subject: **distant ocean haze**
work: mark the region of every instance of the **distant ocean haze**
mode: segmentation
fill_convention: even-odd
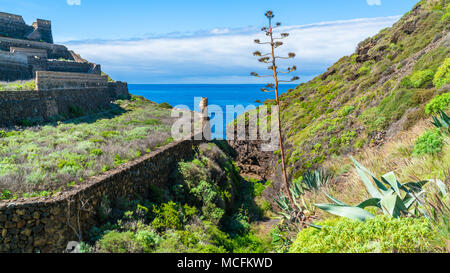
[[[142,96],[152,101],[159,103],[165,102],[175,107],[182,105],[187,106],[190,110],[199,111],[199,105],[194,101],[195,97],[208,97],[208,105],[217,105],[222,109],[224,120],[224,129],[226,125],[226,105],[234,106],[241,105],[245,108],[251,105],[260,106],[266,99],[275,99],[275,92],[266,93],[260,90],[266,85],[250,84],[161,84],[129,84],[129,90],[131,94]],[[292,88],[296,88],[297,84],[284,84],[279,87],[280,94],[286,92]],[[215,130],[213,126],[212,130],[213,136],[217,137]],[[257,104],[257,100],[262,102]],[[225,133],[225,129],[222,131]]]

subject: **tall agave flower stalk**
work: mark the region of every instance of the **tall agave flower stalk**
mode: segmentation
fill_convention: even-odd
[[[254,52],[253,55],[259,58],[259,62],[271,65],[267,68],[273,71],[273,75],[260,75],[254,72],[251,73],[252,76],[259,77],[273,77],[273,83],[269,83],[265,88],[261,88],[263,92],[275,92],[276,101],[279,111],[277,111],[278,135],[280,146],[282,170],[285,192],[289,198],[291,205],[294,206],[294,200],[290,191],[290,185],[288,181],[286,167],[285,156],[285,152],[283,144],[283,138],[281,129],[281,125],[279,93],[279,83],[284,82],[292,82],[296,81],[300,78],[296,76],[288,80],[279,80],[281,74],[289,74],[297,70],[296,66],[289,67],[284,71],[277,68],[277,60],[284,59],[292,59],[296,57],[295,53],[289,53],[287,57],[277,56],[275,53],[277,48],[281,47],[283,44],[282,40],[288,37],[288,33],[275,34],[274,30],[282,25],[281,23],[271,24],[275,14],[271,11],[267,11],[265,15],[268,20],[268,26],[261,29],[269,39],[265,43],[258,39],[254,40],[255,43],[261,45],[267,45],[270,47],[270,51],[264,54],[259,51]]]

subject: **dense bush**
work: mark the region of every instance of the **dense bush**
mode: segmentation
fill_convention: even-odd
[[[120,233],[115,231],[113,231],[106,234],[99,243],[99,252],[110,253],[133,253],[139,251],[139,247],[135,239],[135,234],[131,232],[124,232]]]
[[[160,104],[159,103],[159,107],[167,109],[172,109],[173,107],[169,104],[165,102],[164,102]]]
[[[154,207],[153,211],[156,216],[155,217],[152,223],[152,226],[157,229],[163,230],[168,229],[182,229],[182,222],[180,213],[176,203],[170,202],[157,207]]]
[[[298,253],[387,253],[402,253],[429,252],[433,250],[429,243],[429,241],[434,239],[436,235],[432,228],[431,224],[426,218],[404,218],[396,219],[385,216],[380,216],[363,222],[351,220],[343,218],[329,220],[318,223],[323,229],[308,228],[301,231],[298,235],[296,240],[292,246],[289,252]]]
[[[437,72],[434,77],[433,82],[433,83],[436,88],[440,88],[445,85],[450,83],[450,58],[446,58],[443,64],[439,67]]]
[[[435,74],[433,70],[429,69],[425,70],[415,72],[409,76],[404,78],[401,82],[402,87],[415,88],[419,88],[424,87],[428,84],[431,83]]]
[[[438,112],[439,110],[446,111],[448,110],[450,103],[450,92],[448,92],[434,98],[426,105],[425,110],[426,114],[434,114]]]
[[[116,253],[130,252],[195,253],[256,252],[267,252],[270,247],[270,242],[262,240],[251,229],[251,222],[256,220],[257,214],[253,198],[260,188],[255,189],[256,182],[248,182],[240,177],[237,168],[227,155],[215,144],[200,144],[194,159],[187,162],[180,162],[177,171],[172,174],[175,183],[168,191],[164,190],[160,193],[150,195],[155,199],[147,200],[120,201],[117,208],[108,208],[111,204],[105,197],[102,201],[101,209],[104,225],[92,229],[90,233],[91,240],[88,245],[94,251]]]
[[[436,128],[436,129],[427,130],[423,135],[418,138],[414,146],[413,153],[415,155],[436,155],[440,153],[441,152],[444,145],[444,137],[440,129]]]

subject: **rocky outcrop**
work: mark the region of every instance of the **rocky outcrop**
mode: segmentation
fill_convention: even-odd
[[[228,141],[229,145],[235,150],[236,154],[235,160],[243,175],[259,178],[263,180],[269,180],[271,176],[273,171],[273,167],[276,162],[276,160],[273,155],[273,152],[261,152],[261,141]]]

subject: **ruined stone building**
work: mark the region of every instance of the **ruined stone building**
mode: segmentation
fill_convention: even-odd
[[[99,65],[88,62],[62,45],[53,44],[53,38],[51,25],[51,21],[39,19],[30,26],[26,24],[21,16],[0,12],[0,81],[30,80],[36,77],[36,71],[43,71],[66,72],[96,74],[100,75],[101,69]]]
[[[102,74],[101,66],[87,61],[80,56],[63,45],[54,44],[53,39],[51,21],[39,19],[30,26],[26,24],[21,16],[0,12],[0,82],[9,82],[21,80],[26,81],[35,80],[36,90],[16,92],[12,91],[0,91],[0,126],[13,125],[25,119],[48,120],[68,112],[71,106],[81,107],[89,111],[106,108],[111,102],[117,98],[129,95],[127,84],[120,82],[108,82],[108,77]]]

